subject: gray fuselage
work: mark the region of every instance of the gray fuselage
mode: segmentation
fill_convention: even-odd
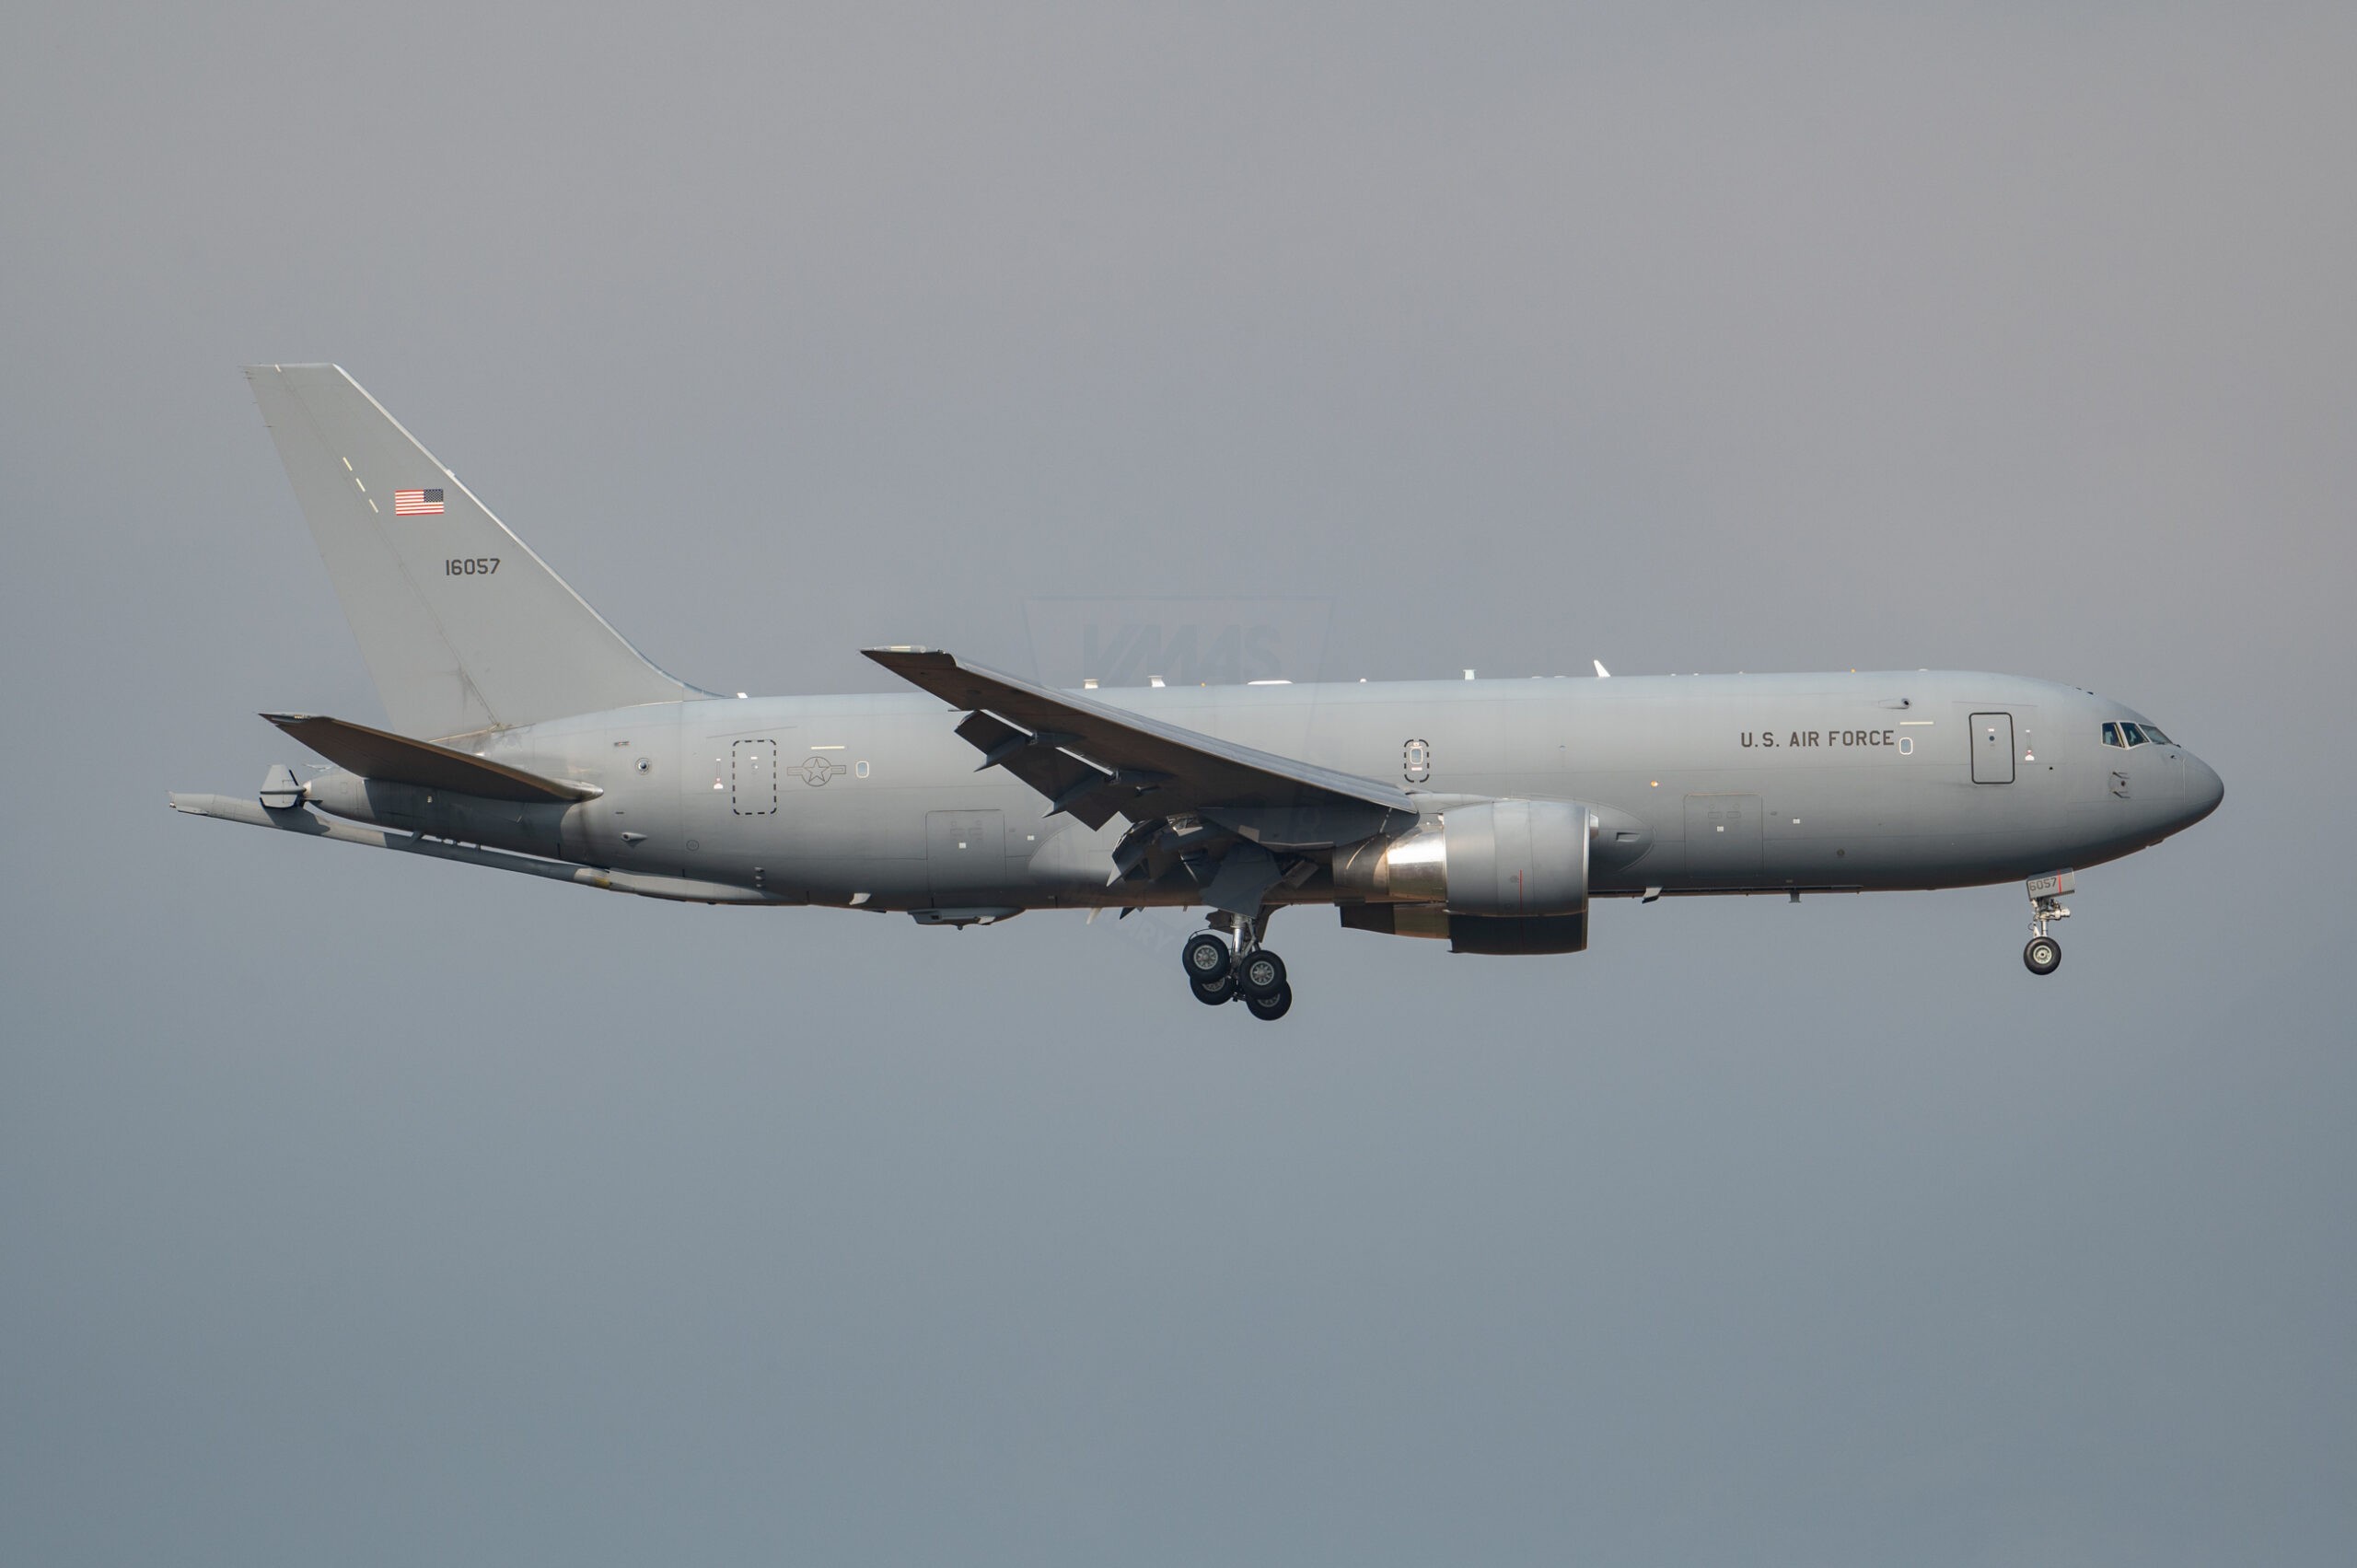
[[[1597,895],[1926,889],[2002,882],[2108,861],[2155,842],[2208,815],[2223,795],[2218,774],[2179,745],[2107,745],[2103,725],[2144,721],[2117,703],[2074,688],[2008,676],[1921,671],[1097,690],[1094,698],[1202,733],[1373,779],[1401,780],[1436,812],[1466,796],[1576,800],[1598,811],[1591,884]],[[511,766],[600,786],[601,797],[580,805],[498,807],[454,836],[621,870],[757,889],[773,899],[889,910],[1198,902],[1187,886],[1107,886],[1119,818],[1097,831],[1044,811],[1039,795],[1001,769],[978,772],[953,710],[922,693],[656,703],[527,726],[459,745]],[[398,809],[386,793],[370,819],[450,836],[452,826]],[[1272,894],[1271,902],[1329,902],[1336,892],[1324,875]]]

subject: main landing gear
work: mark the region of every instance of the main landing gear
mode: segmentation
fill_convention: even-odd
[[[1271,1022],[1284,1016],[1293,1001],[1283,959],[1260,945],[1269,918],[1265,912],[1259,919],[1248,922],[1225,913],[1213,918],[1231,934],[1225,937],[1212,930],[1196,934],[1183,946],[1181,958],[1193,993],[1199,1001],[1214,1005],[1241,999],[1255,1017]]]
[[[2032,936],[2022,953],[2025,964],[2031,973],[2042,976],[2055,972],[2062,959],[2059,939],[2049,934],[2049,924],[2069,917],[2072,912],[2060,903],[2060,895],[2074,891],[2074,875],[2067,871],[2029,880],[2026,888],[2033,905]]]

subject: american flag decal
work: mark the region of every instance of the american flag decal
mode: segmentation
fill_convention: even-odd
[[[444,489],[438,488],[396,490],[394,494],[394,512],[396,517],[444,514]]]

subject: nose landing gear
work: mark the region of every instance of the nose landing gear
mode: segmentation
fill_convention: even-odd
[[[2032,973],[2042,976],[2053,973],[2059,967],[2062,957],[2059,940],[2049,933],[2049,923],[2069,918],[2071,911],[2060,903],[2060,896],[2075,890],[2074,873],[2065,871],[2032,879],[2026,886],[2034,909],[2030,925],[2033,935],[2023,952],[2025,965]]]
[[[1230,934],[1226,938],[1213,930],[1196,934],[1182,947],[1182,964],[1196,999],[1211,1005],[1241,999],[1254,1016],[1268,1022],[1281,1017],[1291,1008],[1292,993],[1283,958],[1261,945],[1270,915],[1266,911],[1257,920],[1246,921],[1224,912],[1212,919]]]

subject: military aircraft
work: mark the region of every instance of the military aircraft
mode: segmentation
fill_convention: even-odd
[[[984,925],[1035,909],[1204,908],[1209,914],[1180,955],[1194,996],[1277,1019],[1293,1002],[1285,964],[1265,941],[1277,909],[1332,905],[1343,927],[1496,956],[1584,951],[1594,899],[1926,889],[2024,880],[2032,908],[2026,969],[2050,975],[2076,872],[2157,843],[2218,807],[2220,775],[2142,714],[2083,689],[2006,676],[1928,670],[1713,676],[1587,678],[1054,690],[920,645],[865,650],[912,691],[752,699],[694,689],[643,657],[337,366],[265,366],[246,372],[389,718],[390,731],[316,714],[262,714],[333,767],[271,766],[256,798],[173,794],[180,812],[668,900],[907,912],[923,925]]]

